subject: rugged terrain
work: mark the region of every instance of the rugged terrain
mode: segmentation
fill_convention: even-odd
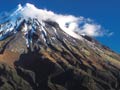
[[[71,36],[65,32],[60,27],[56,22],[49,20],[41,20],[41,21],[36,18],[25,18],[21,17],[15,13],[11,18],[5,18],[9,16],[3,17],[4,23],[3,20],[0,24],[0,90],[120,90],[120,55],[117,54],[111,50],[94,39],[86,35],[82,35],[78,36],[82,39],[78,39]]]

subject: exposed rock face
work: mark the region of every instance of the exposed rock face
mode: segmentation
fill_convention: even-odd
[[[13,32],[7,32],[7,34],[2,33],[0,44],[0,90],[120,90],[120,56],[95,40],[87,36],[81,37],[83,38],[82,40],[76,39],[72,37],[63,31],[56,22],[50,21],[43,21],[41,22],[35,18],[30,20],[30,18],[26,20],[24,19],[20,19],[15,22],[20,22],[20,24],[11,31]],[[10,21],[5,23],[1,23],[1,26],[5,27],[9,22],[10,25]]]

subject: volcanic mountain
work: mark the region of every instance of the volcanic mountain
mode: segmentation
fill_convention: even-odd
[[[89,36],[77,34],[76,32],[70,31],[66,31],[59,22],[55,19],[46,18],[47,12],[43,12],[39,9],[38,9],[33,5],[28,3],[23,6],[19,5],[16,9],[12,11],[7,15],[1,17],[0,20],[0,90],[120,90],[120,56],[110,49]],[[52,12],[49,12],[53,18],[55,18]],[[65,27],[69,29],[68,23]]]

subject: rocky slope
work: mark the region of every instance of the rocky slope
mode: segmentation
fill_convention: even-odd
[[[85,36],[78,36],[82,39],[78,39],[71,36],[65,32],[60,27],[56,22],[49,20],[39,20],[36,18],[30,18],[32,17],[27,18],[22,16],[18,16],[21,14],[15,14],[10,18],[6,18],[6,20],[2,21],[0,25],[0,90],[120,90],[120,56],[111,50],[107,47],[101,44],[92,38],[88,36],[84,35]],[[18,10],[21,10],[20,6]]]

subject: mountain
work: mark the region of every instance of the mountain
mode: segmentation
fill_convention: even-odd
[[[93,38],[89,36],[85,35],[79,34],[73,31],[66,31],[56,19],[51,19],[47,12],[43,12],[39,9],[38,9],[33,5],[28,3],[23,6],[20,5],[15,9],[5,16],[0,18],[0,90],[120,90],[120,56],[109,48],[103,45]],[[66,28],[70,27],[67,24]],[[48,12],[52,15],[54,13]]]

